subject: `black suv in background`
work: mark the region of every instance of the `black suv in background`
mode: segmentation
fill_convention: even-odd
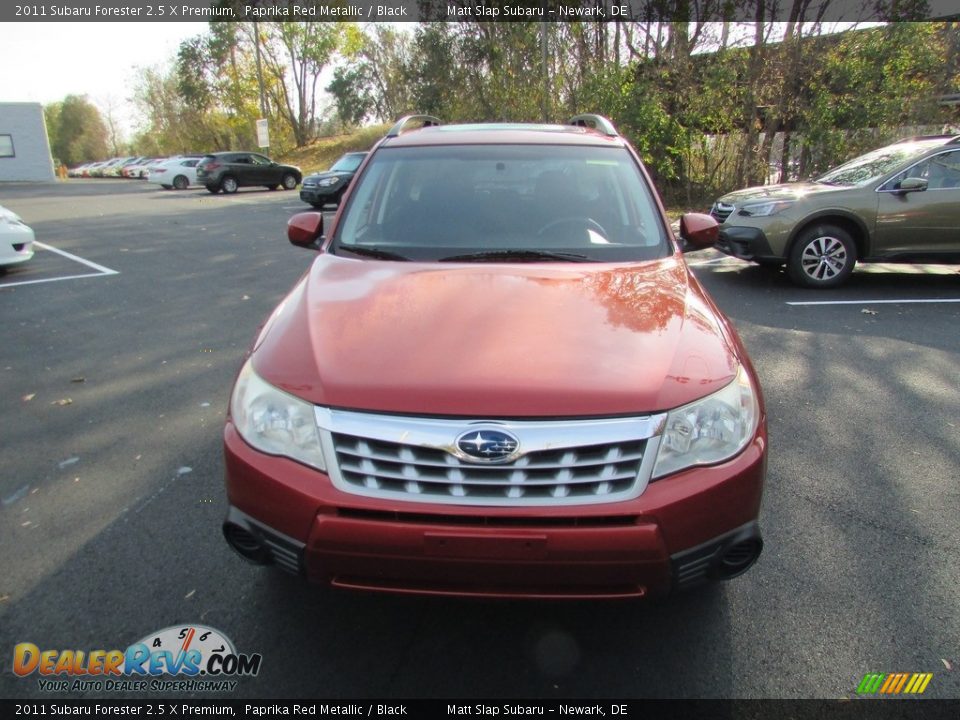
[[[303,181],[300,192],[300,199],[318,209],[327,204],[339,205],[344,194],[349,187],[354,176],[368,152],[351,152],[343,155],[329,170],[307,176]]]
[[[225,193],[235,193],[239,187],[252,186],[263,186],[273,190],[279,187],[289,190],[295,189],[302,179],[302,173],[298,167],[279,164],[261,154],[249,152],[219,152],[206,155],[197,166],[197,179],[199,184],[204,184],[209,192],[216,193],[221,190]]]

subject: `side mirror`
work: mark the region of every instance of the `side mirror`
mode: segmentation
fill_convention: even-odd
[[[680,220],[680,237],[683,242],[683,252],[709,248],[714,245],[719,238],[719,224],[712,216],[699,213],[685,213]]]
[[[919,192],[926,191],[928,187],[928,180],[923,178],[912,177],[910,178],[906,178],[900,182],[896,190],[900,193]]]
[[[287,236],[290,243],[296,246],[308,249],[320,250],[323,239],[323,216],[321,212],[303,212],[295,215],[288,221]]]

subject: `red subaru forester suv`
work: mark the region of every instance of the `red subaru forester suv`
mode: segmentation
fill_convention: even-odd
[[[319,252],[310,268],[265,323],[236,381],[224,434],[229,511],[223,527],[226,540],[242,557],[340,588],[458,596],[590,598],[642,597],[738,575],[751,566],[763,548],[758,524],[767,448],[766,419],[759,382],[737,334],[687,267],[681,251],[712,245],[718,224],[707,215],[685,214],[676,239],[638,155],[605,118],[584,114],[565,125],[441,125],[434,117],[403,118],[370,152],[325,234],[320,212],[297,214],[288,225],[290,242]]]

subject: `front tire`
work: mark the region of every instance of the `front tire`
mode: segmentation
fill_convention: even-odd
[[[787,265],[788,274],[793,282],[803,287],[821,289],[836,287],[842,284],[852,272],[856,262],[856,246],[849,232],[837,226],[827,224],[811,226],[802,232],[791,250]]]
[[[187,189],[189,185],[189,181],[187,177],[182,175],[179,175],[174,178],[173,183],[173,187],[178,190],[183,190]]]
[[[297,187],[298,183],[296,176],[291,173],[285,173],[282,179],[282,185],[285,190],[292,190]]]

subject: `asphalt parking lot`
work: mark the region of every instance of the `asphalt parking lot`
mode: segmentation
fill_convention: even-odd
[[[762,523],[767,548],[754,569],[731,583],[659,602],[573,603],[456,601],[324,592],[242,562],[225,545],[219,528],[225,510],[220,435],[231,383],[257,328],[311,261],[312,255],[287,243],[284,223],[295,211],[308,209],[293,192],[243,190],[232,196],[157,190],[142,183],[104,180],[0,187],[0,203],[21,215],[44,244],[29,265],[0,274],[0,432],[3,438],[0,489],[0,697],[47,697],[34,676],[22,680],[11,673],[12,646],[29,641],[42,648],[120,648],[172,624],[201,623],[223,630],[242,652],[263,654],[260,675],[244,679],[229,697],[822,698],[851,698],[866,672],[933,672],[925,697],[960,698],[960,381],[960,271],[946,266],[862,268],[843,289],[815,293],[794,288],[785,276],[704,251],[687,257],[721,308],[733,319],[761,376],[768,406],[771,447]]]

